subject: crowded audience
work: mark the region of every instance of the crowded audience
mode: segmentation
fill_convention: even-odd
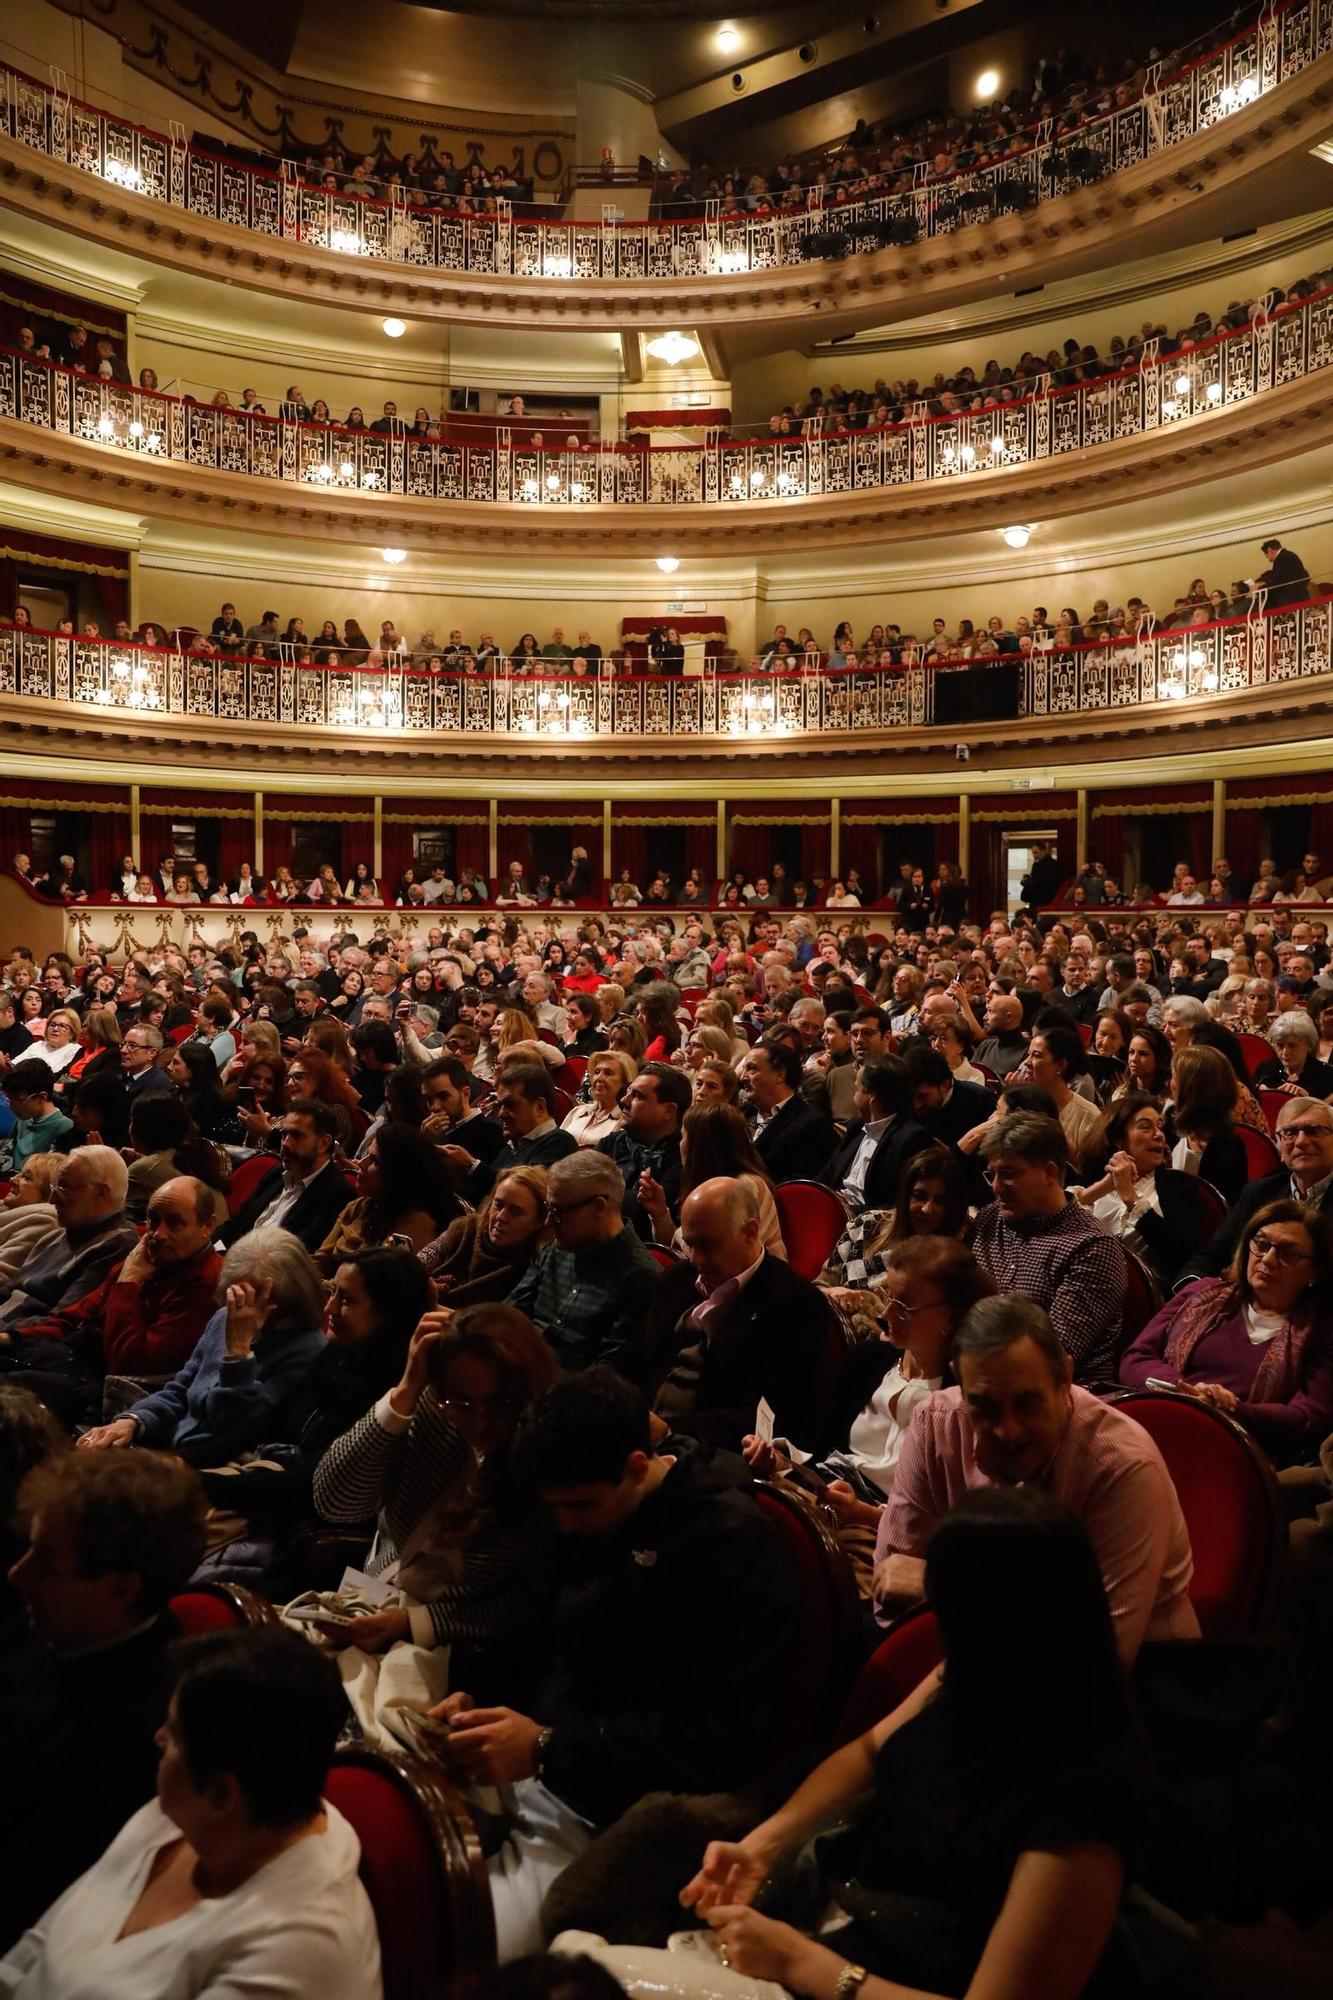
[[[330,871],[333,929],[102,954],[8,952],[0,985],[0,1055],[12,1180],[0,1218],[0,1468],[7,1460],[21,1794],[59,1814],[63,1769],[104,1773],[77,1842],[12,1835],[0,1986],[36,1994],[51,1964],[82,1965],[100,1910],[130,1929],[144,1994],[174,1947],[159,1898],[141,1908],[147,1853],[200,1951],[294,1963],[274,1915],[284,1873],[302,1884],[304,1925],[356,1857],[318,1785],[333,1739],[436,1759],[479,1817],[501,1960],[519,1961],[568,1928],[608,1965],[701,1916],[728,1951],[722,1966],[823,1994],[821,1965],[880,1968],[912,1992],[957,1991],[997,1926],[1050,1942],[1020,1878],[1052,1851],[1082,1887],[1075,2000],[1138,1882],[1180,1923],[1239,1920],[1231,1888],[1154,1831],[1235,1743],[1208,1705],[1183,1729],[1180,1689],[1215,1699],[1216,1619],[1194,1538],[1217,1535],[1122,1387],[1225,1427],[1272,1469],[1305,1475],[1333,1432],[1333,1109],[1324,1090],[1333,971],[1328,929],[1268,862],[1253,884],[1216,857],[1206,898],[1183,860],[1161,895],[1130,904],[1095,863],[1070,876],[1039,842],[1016,909],[978,918],[958,867],[903,865],[885,887],[851,869],[813,905],[781,869],[734,872],[721,909],[660,913],[676,888],[607,908],[580,848],[560,873],[564,910],[516,857],[494,903],[362,914],[371,870]],[[928,1602],[946,1662],[837,1751],[832,1722],[790,1707],[802,1583],[769,1519],[769,1486],[820,1508],[867,1656],[882,1628]],[[980,1878],[947,1871],[970,1922],[946,1921],[921,1962],[871,1916],[866,1884],[934,1898],[942,1879],[911,1854],[936,1764],[993,1717],[993,1675],[1029,1703],[1032,1650],[1075,1658],[1088,1676],[1043,1764],[1020,1702],[1014,1745],[972,1762]],[[193,1686],[247,1684],[248,1650],[310,1704],[307,1776],[274,1803],[220,1719],[203,1748]],[[799,1899],[753,1913],[746,1885],[812,1818],[893,1769],[892,1797],[837,1863],[842,1927],[822,1926]],[[1328,1735],[1303,1735],[1274,1688],[1255,1691],[1246,1771],[1321,1853],[1308,1780],[1328,1770]],[[188,1580],[258,1592],[289,1631],[222,1634],[215,1663],[168,1650]],[[1323,1905],[1245,1847],[1263,1901],[1309,1922]],[[245,1923],[225,1926],[197,1871],[227,1864],[231,1895],[253,1878]],[[337,1935],[363,1965],[374,1926],[343,1896]],[[1241,1841],[1241,1781],[1210,1800],[1220,1840]],[[118,880],[167,884],[184,868],[167,853],[144,871],[126,854]],[[1015,1757],[1029,1782],[1023,1814],[993,1817]],[[185,872],[201,902],[233,897],[200,861]],[[1296,1671],[1329,1680],[1329,1652],[1306,1636]],[[126,1690],[111,1739],[97,1728],[102,1686]],[[1322,896],[1333,886],[1316,852],[1294,873]],[[1123,1777],[1114,1805],[1094,1767],[1107,1755]],[[1155,1768],[1125,1762],[1146,1728]]]

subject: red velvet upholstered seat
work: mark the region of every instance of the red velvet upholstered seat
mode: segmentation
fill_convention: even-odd
[[[838,1743],[845,1743],[866,1732],[899,1706],[942,1659],[941,1637],[935,1613],[923,1606],[906,1614],[888,1632],[862,1668],[843,1709],[838,1729]]]
[[[846,1227],[847,1215],[840,1201],[829,1189],[814,1181],[794,1180],[775,1188],[774,1195],[782,1236],[790,1266],[800,1277],[814,1281]]]

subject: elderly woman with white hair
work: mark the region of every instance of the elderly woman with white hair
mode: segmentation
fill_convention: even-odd
[[[1333,1094],[1333,1067],[1319,1058],[1320,1036],[1314,1021],[1304,1009],[1294,1008],[1279,1014],[1268,1030],[1268,1038],[1276,1053],[1260,1064],[1253,1075],[1256,1088],[1276,1090],[1292,1096],[1306,1096],[1324,1100]]]
[[[47,1152],[30,1155],[14,1177],[0,1207],[0,1286],[8,1285],[29,1257],[60,1231],[62,1224],[51,1198],[55,1184],[65,1163],[63,1155]]]
[[[124,1416],[82,1434],[80,1449],[101,1449],[134,1446],[169,1449],[197,1466],[221,1465],[260,1443],[284,1439],[286,1422],[324,1345],[323,1320],[325,1287],[312,1258],[297,1238],[279,1227],[253,1230],[228,1250],[218,1283],[219,1305],[185,1366],[161,1388],[136,1402]]]

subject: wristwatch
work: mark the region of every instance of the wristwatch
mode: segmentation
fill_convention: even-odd
[[[867,1969],[848,1961],[843,1968],[837,1980],[834,1991],[834,2000],[854,2000],[869,1975]]]
[[[534,1774],[540,1783],[543,1778],[543,1769],[546,1754],[554,1733],[552,1727],[548,1726],[542,1729],[535,1743],[533,1757]]]

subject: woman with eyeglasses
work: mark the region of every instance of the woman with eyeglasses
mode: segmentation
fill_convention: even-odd
[[[506,1299],[547,1239],[547,1169],[519,1164],[501,1175],[479,1209],[455,1220],[419,1253],[420,1259],[440,1298],[454,1309]]]
[[[1170,1384],[1240,1421],[1278,1464],[1296,1463],[1313,1453],[1333,1428],[1333,1227],[1315,1206],[1280,1199],[1259,1209],[1245,1225],[1231,1266],[1222,1278],[1198,1280],[1179,1291],[1133,1341],[1120,1360],[1120,1380],[1131,1386]]]
[[[553,1539],[552,1524],[521,1476],[513,1449],[520,1426],[559,1372],[551,1350],[527,1316],[504,1303],[425,1313],[413,1334],[401,1379],[360,1421],[330,1446],[314,1473],[314,1502],[322,1521],[352,1526],[376,1517],[376,1536],[363,1568],[373,1578],[392,1570],[396,1602],[345,1627],[325,1630],[330,1642],[377,1652],[405,1639],[425,1647],[452,1647],[450,1679],[473,1687],[475,1661],[461,1667],[457,1649],[512,1641],[545,1614]]]

